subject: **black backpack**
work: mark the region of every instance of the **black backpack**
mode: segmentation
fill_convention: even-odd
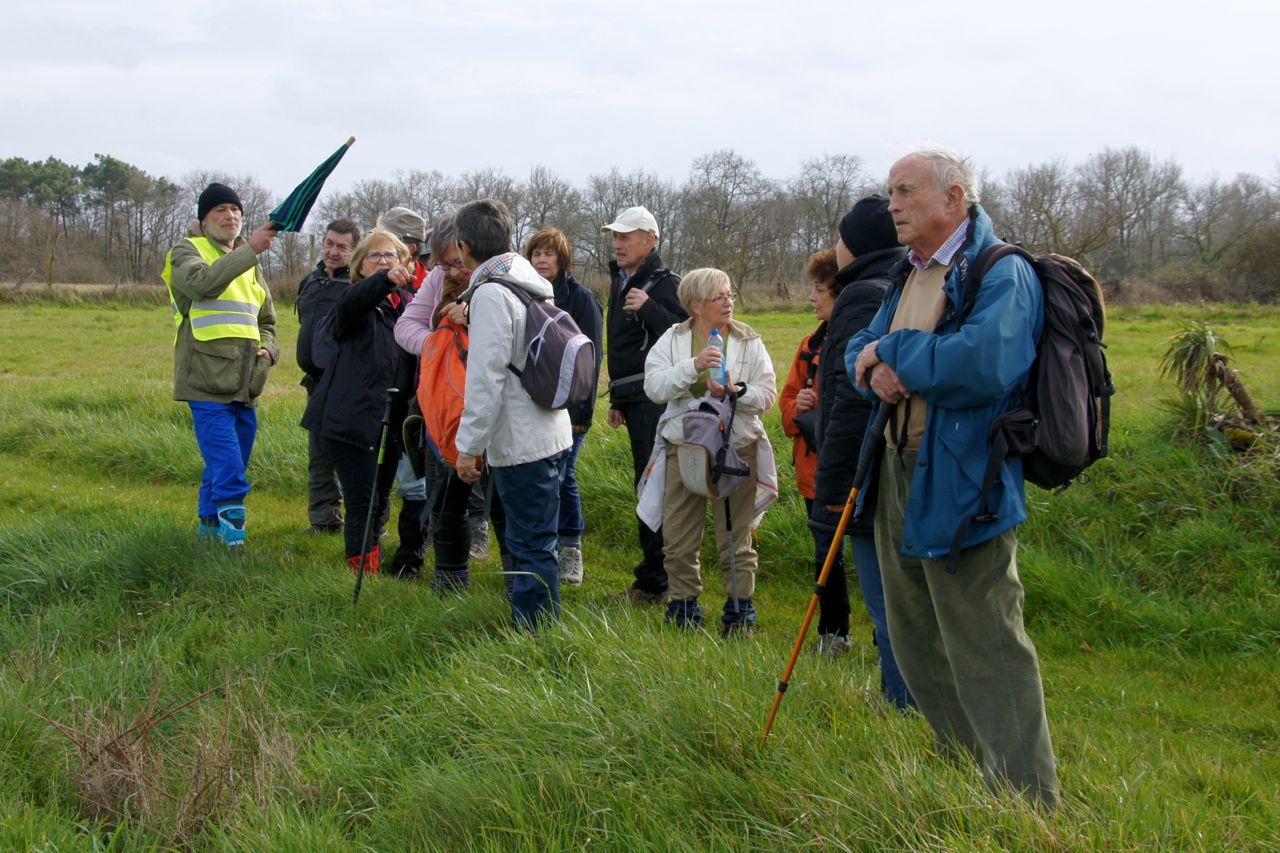
[[[994,419],[989,436],[990,446],[978,514],[963,522],[952,541],[952,556],[958,551],[971,520],[984,523],[996,520],[989,506],[990,491],[1005,457],[1021,456],[1025,480],[1043,488],[1062,491],[1095,461],[1107,456],[1111,397],[1116,393],[1106,361],[1104,341],[1105,307],[1099,283],[1074,259],[1054,254],[1034,256],[1020,246],[998,243],[980,253],[969,273],[960,315],[962,322],[972,309],[984,276],[999,259],[1016,254],[1030,263],[1043,289],[1044,321],[1029,381],[1018,406]]]
[[[549,409],[564,409],[589,399],[597,380],[595,346],[588,336],[580,330],[570,315],[549,300],[536,298],[520,285],[502,278],[491,279],[503,285],[517,297],[526,309],[524,350],[525,354],[524,369],[519,369],[509,363],[508,368],[520,379],[522,386],[536,404]]]

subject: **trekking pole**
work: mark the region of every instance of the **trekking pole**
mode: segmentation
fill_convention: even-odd
[[[778,684],[776,696],[766,722],[761,742],[767,739],[797,661],[821,595],[837,555],[843,546],[843,537],[875,452],[879,449],[888,419],[894,408],[881,403],[877,415],[862,447],[853,483],[839,520],[834,536],[815,586],[812,596],[783,675]]]
[[[733,531],[729,497],[722,498],[725,517],[726,537],[728,541],[728,555],[734,614],[738,615],[741,611],[737,585],[736,562],[736,545],[733,538]],[[730,403],[730,413],[728,422],[724,429],[726,446],[732,440],[732,428],[736,413],[736,403],[740,394],[739,387],[745,389],[745,385],[730,387],[726,393]],[[713,479],[717,485],[724,468],[725,447],[723,445],[717,456]]]
[[[362,535],[360,556],[353,596],[353,606],[358,604],[369,546],[369,540],[373,519],[378,507],[378,484],[379,474],[384,461],[384,457],[391,418],[392,397],[399,392],[397,388],[387,388],[387,399],[382,418],[378,442],[376,446],[374,473],[372,484],[368,511],[367,511]]]

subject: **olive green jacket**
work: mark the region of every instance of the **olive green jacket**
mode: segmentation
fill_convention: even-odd
[[[182,401],[239,402],[252,406],[264,389],[269,368],[278,361],[279,353],[275,333],[276,316],[269,289],[257,316],[261,343],[245,338],[228,338],[198,342],[192,335],[189,315],[192,301],[217,298],[234,279],[257,264],[257,257],[247,243],[242,243],[211,264],[205,262],[194,245],[184,239],[173,247],[171,258],[171,278],[173,295],[183,319],[177,333],[174,356],[174,376],[173,399]],[[270,355],[269,359],[257,355],[258,349],[265,349]]]

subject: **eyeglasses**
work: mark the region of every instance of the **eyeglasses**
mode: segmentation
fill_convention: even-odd
[[[384,261],[394,263],[398,261],[399,257],[396,252],[371,252],[366,254],[365,258],[379,264]]]
[[[453,269],[462,270],[463,266],[461,260],[449,261],[442,259],[437,262],[437,265],[445,269],[446,272]]]
[[[735,303],[738,297],[737,293],[732,291],[728,293],[722,293],[707,300],[709,302],[716,302],[722,304],[731,304]]]

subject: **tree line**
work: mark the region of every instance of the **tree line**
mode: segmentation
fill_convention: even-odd
[[[579,279],[600,286],[612,255],[612,243],[599,229],[625,207],[644,203],[663,227],[658,249],[671,269],[720,266],[737,282],[745,297],[798,298],[805,288],[800,271],[810,253],[833,244],[837,222],[857,198],[884,187],[855,154],[827,155],[802,162],[796,174],[784,180],[766,176],[754,162],[729,148],[697,157],[682,183],[643,170],[594,173],[578,186],[540,165],[521,180],[495,167],[449,176],[438,170],[396,170],[388,178],[357,181],[349,190],[323,193],[302,235],[284,235],[263,260],[268,276],[276,283],[297,282],[316,261],[316,237],[327,221],[346,215],[367,228],[390,206],[408,205],[433,222],[471,198],[498,197],[513,211],[519,245],[541,226],[553,225],[566,231],[574,245]],[[982,177],[983,201],[1001,236],[1036,250],[1076,256],[1100,278],[1113,296],[1134,299],[1280,299],[1280,182],[1242,173],[1231,179],[1187,180],[1178,164],[1131,147],[1103,150],[1075,166],[1058,159]],[[106,154],[81,167],[50,157],[42,162],[13,157],[0,161],[0,281],[25,282],[157,283],[167,249],[187,232],[200,190],[214,179],[233,185],[244,201],[247,227],[263,221],[279,198],[252,176],[199,171],[173,181]]]

